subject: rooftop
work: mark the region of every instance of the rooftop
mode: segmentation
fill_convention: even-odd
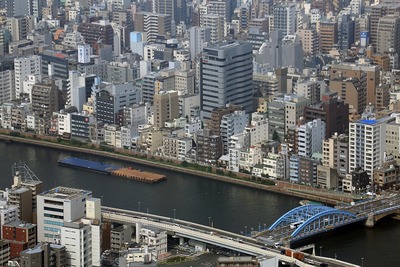
[[[61,199],[73,199],[79,196],[86,195],[86,194],[90,194],[93,192],[87,190],[71,188],[59,186],[60,187],[57,187],[41,193],[40,196],[51,197]]]

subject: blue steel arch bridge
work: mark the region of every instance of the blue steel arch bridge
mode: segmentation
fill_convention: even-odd
[[[334,208],[321,205],[307,205],[294,208],[283,215],[272,224],[268,230],[258,233],[255,237],[272,242],[279,242],[288,243],[293,242],[341,227],[347,225],[363,221],[368,226],[373,226],[376,221],[386,216],[396,215],[400,215],[400,195],[392,195],[387,197],[361,202],[351,206]]]

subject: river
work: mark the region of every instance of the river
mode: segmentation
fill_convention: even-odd
[[[173,217],[175,212],[176,218],[195,222],[206,225],[210,223],[215,227],[237,233],[249,232],[270,225],[282,215],[291,209],[297,207],[300,199],[288,196],[253,189],[195,176],[112,160],[105,158],[21,144],[8,144],[0,143],[0,188],[10,187],[12,183],[11,168],[13,163],[22,161],[26,163],[30,168],[44,183],[44,187],[48,189],[57,186],[65,186],[85,189],[93,191],[93,197],[102,198],[104,205],[120,208],[152,213],[165,216]],[[366,266],[400,266],[400,254],[397,249],[397,245],[400,239],[400,222],[390,219],[380,221],[373,229],[357,225],[350,227],[321,236],[310,241],[316,245],[316,253],[361,265]],[[149,184],[66,167],[58,166],[57,161],[70,156],[80,157],[86,159],[122,166],[131,166],[135,168],[162,173],[167,176],[167,181],[155,184]]]

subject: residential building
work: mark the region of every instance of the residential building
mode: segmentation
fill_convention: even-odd
[[[304,112],[304,118],[306,122],[308,122],[318,118],[325,122],[326,128],[326,136],[330,136],[335,133],[345,133],[348,129],[349,121],[348,117],[349,111],[349,105],[345,103],[342,99],[338,98],[338,92],[327,92],[322,94],[322,101],[317,104],[305,107]]]
[[[14,60],[15,82],[15,97],[20,99],[21,95],[26,93],[23,87],[23,82],[29,74],[30,75],[39,75],[41,74],[42,64],[42,59],[41,57],[36,55],[31,55],[33,56],[16,58]]]
[[[28,188],[24,187],[15,187],[17,188],[8,189],[7,194],[8,204],[11,205],[18,207],[19,211],[19,220],[32,223],[33,222],[32,205],[32,192],[33,191]]]
[[[341,177],[345,177],[348,172],[349,166],[349,137],[344,134],[338,134],[336,133],[327,139],[323,141],[323,156],[322,165],[330,168],[336,170],[337,174]]]
[[[246,113],[250,113],[253,109],[252,105],[253,87],[252,75],[253,71],[252,56],[252,47],[250,43],[234,41],[215,44],[208,47],[203,50],[203,55],[200,67],[200,90],[202,118],[206,120],[211,120],[211,112],[215,109],[222,107],[228,104],[240,105],[245,109]],[[234,77],[234,79],[228,78],[229,77]],[[219,75],[216,77],[215,73]]]
[[[84,37],[85,43],[89,45],[93,48],[96,46],[99,41],[103,44],[108,45],[113,45],[114,36],[114,32],[112,27],[108,21],[106,20],[102,20],[98,22],[93,22],[91,23],[87,22],[79,24],[77,31]]]
[[[397,183],[400,176],[400,168],[396,161],[394,160],[392,156],[388,156],[390,157],[384,157],[382,161],[382,166],[381,166],[373,172],[373,180],[374,190],[378,189],[379,190],[389,190],[394,188]]]
[[[61,245],[57,244],[43,243],[38,243],[34,248],[30,248],[21,252],[20,255],[20,261],[21,267],[39,267],[48,266],[61,267],[66,265],[66,254],[65,247]]]
[[[196,153],[196,158],[198,163],[204,163],[211,164],[215,165],[222,154],[222,143],[220,135],[215,135],[208,129],[203,129],[195,133],[195,140],[197,148]]]
[[[386,124],[395,121],[395,116],[388,116],[378,119],[376,119],[372,106],[368,106],[360,121],[350,123],[349,128],[349,171],[351,172],[355,170],[359,167],[363,170],[367,171],[372,183],[372,179],[373,171],[381,165],[381,160],[383,157],[386,147]]]
[[[299,156],[311,158],[314,153],[322,153],[322,143],[325,138],[325,123],[321,119],[317,119],[298,126],[297,131],[297,151]]]
[[[396,118],[394,122],[386,123],[386,148],[385,150],[386,154],[392,156],[395,161],[396,161],[399,166],[400,162],[400,146],[398,141],[400,137],[400,117],[396,115]]]
[[[171,23],[172,19],[171,15],[167,14],[152,13],[146,12],[139,12],[135,14],[135,31],[140,32],[146,33],[146,41],[150,43],[154,43],[160,36],[164,39],[168,39],[172,32]]]
[[[28,248],[33,248],[36,244],[37,240],[36,239],[36,226],[35,224],[20,222],[22,221],[13,221],[2,226],[2,239],[10,240],[10,257],[11,259],[19,257],[21,252]]]
[[[396,15],[388,15],[379,19],[377,35],[376,52],[381,54],[388,53],[392,48],[394,53],[400,54],[400,18]],[[397,60],[396,64],[399,64],[399,60]]]
[[[289,3],[291,4],[279,4],[275,5],[273,9],[274,25],[274,29],[275,31],[280,30],[282,33],[283,38],[287,35],[292,35],[295,33],[296,29],[296,8],[295,4]]]
[[[203,16],[200,26],[205,29],[209,28],[209,33],[210,43],[215,43],[222,42],[225,35],[225,17],[221,15],[212,14],[208,14]]]
[[[337,22],[331,21],[320,21],[319,31],[320,37],[320,42],[321,52],[324,53],[329,53],[337,42],[338,38],[338,27]]]
[[[166,122],[175,119],[179,117],[179,105],[178,92],[174,91],[160,91],[159,93],[154,95],[154,126],[157,128],[163,128]]]
[[[248,115],[244,112],[246,111],[240,110],[242,111],[234,111],[233,113],[227,114],[222,116],[220,127],[220,134],[222,142],[222,144],[223,154],[227,154],[229,149],[229,145],[231,141],[231,137],[236,134],[241,133],[245,130],[245,128],[248,124]]]
[[[371,7],[370,28],[370,43],[376,48],[378,43],[379,21],[382,17],[390,15],[395,15],[397,17],[400,12],[400,3],[399,3],[395,1],[385,1]]]
[[[71,266],[92,266],[91,247],[92,242],[91,237],[91,229],[90,225],[82,223],[81,221],[77,221],[71,222],[65,221],[61,229],[61,245],[65,247],[66,253],[66,265]]]
[[[299,29],[297,33],[299,36],[301,44],[303,49],[304,55],[314,57],[319,54],[320,50],[320,39],[316,30],[316,29],[312,28],[310,29]]]
[[[190,56],[190,60],[194,60],[199,57],[204,48],[211,40],[211,29],[209,28],[204,28],[196,26],[195,26],[189,29],[190,40],[189,42]]]
[[[365,81],[365,74],[360,81],[358,78],[338,78],[330,81],[330,90],[338,93],[338,95],[345,103],[349,105],[349,109],[360,114],[364,111],[367,103],[366,98],[367,100],[367,93]]]

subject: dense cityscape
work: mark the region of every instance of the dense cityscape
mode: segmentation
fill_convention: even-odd
[[[372,227],[382,218],[398,215],[400,204],[397,196],[400,182],[400,0],[365,1],[361,0],[332,1],[213,0],[1,0],[0,7],[0,139],[6,143],[21,142],[63,149],[67,146],[83,153],[97,154],[126,161],[130,159],[192,174],[314,200],[320,200],[334,208],[310,202],[285,214],[267,229],[250,230],[240,235],[212,231],[211,219],[208,228],[176,220],[175,215],[168,218],[148,215],[103,207],[100,198],[93,198],[91,188],[80,189],[60,186],[47,190],[27,165],[17,164],[13,168],[14,185],[2,193],[0,266],[155,266],[169,260],[182,259],[179,253],[210,252],[222,247],[221,253],[236,249],[236,257],[220,257],[213,266],[279,266],[284,263],[296,266],[350,266],[332,259],[315,257],[315,247],[310,254],[290,250],[290,243],[347,225],[360,222]],[[128,167],[109,171],[112,175],[144,181],[161,181],[169,177]],[[96,169],[104,173],[105,163],[73,159]]]

